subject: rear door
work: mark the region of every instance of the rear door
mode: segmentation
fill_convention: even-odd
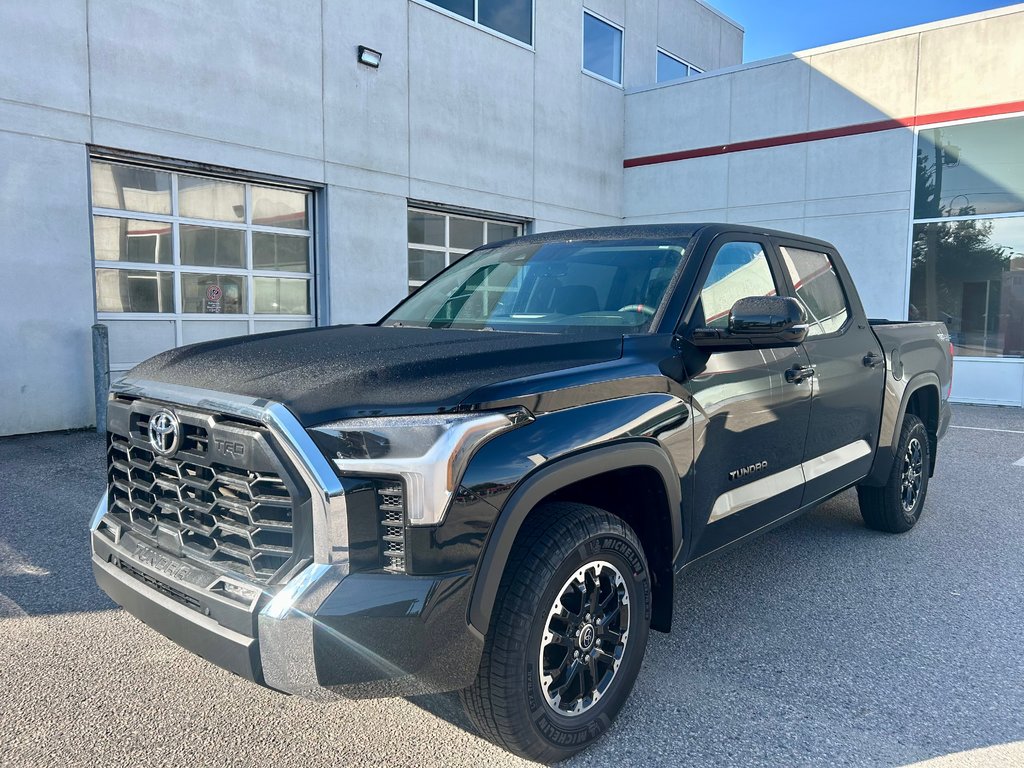
[[[692,395],[694,422],[694,504],[691,558],[706,554],[798,508],[803,494],[801,464],[810,411],[810,385],[786,383],[786,370],[808,363],[802,349],[794,348],[733,350],[712,353],[690,375],[688,386]],[[737,299],[775,294],[786,286],[768,240],[749,233],[723,234],[712,242],[695,285],[700,286],[682,334],[684,338],[697,327],[728,327],[729,311]]]
[[[812,503],[861,479],[870,470],[878,437],[885,371],[881,347],[869,325],[855,292],[845,288],[851,285],[848,273],[834,252],[816,244],[779,239],[775,242],[789,292],[801,302],[807,313],[809,327],[804,347],[813,371],[810,419],[803,460],[805,483],[803,504]]]

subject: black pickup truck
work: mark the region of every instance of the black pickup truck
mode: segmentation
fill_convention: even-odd
[[[549,762],[569,756],[603,734],[627,700],[644,656],[649,630],[670,631],[676,572],[855,486],[866,525],[893,533],[911,530],[921,514],[940,439],[948,426],[953,351],[943,324],[868,320],[843,262],[828,242],[759,228],[711,224],[605,228],[536,235],[482,247],[442,272],[375,325],[328,327],[211,342],[168,351],[143,363],[112,388],[108,406],[108,488],[90,524],[95,578],[112,598],[155,629],[218,665],[278,691],[309,696],[384,696],[460,690],[465,708],[482,735],[520,755]]]

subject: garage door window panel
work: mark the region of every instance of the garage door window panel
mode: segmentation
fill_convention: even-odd
[[[268,270],[298,272],[309,272],[309,238],[260,232],[254,232],[252,236],[253,242],[253,269],[258,270]]]
[[[173,227],[170,223],[118,217],[96,216],[93,223],[94,251],[97,260],[170,265],[173,261]]]
[[[174,311],[173,273],[169,272],[118,269],[96,269],[97,307],[99,312],[124,313],[170,313]]]
[[[93,161],[91,174],[92,202],[94,207],[158,214],[171,214],[171,174],[163,171],[97,161]]]
[[[259,226],[306,230],[309,226],[308,211],[309,193],[259,186],[253,186],[252,191],[252,224]]]
[[[457,262],[470,252],[484,244],[513,238],[522,234],[522,224],[492,220],[484,216],[473,216],[409,208],[408,213],[408,277],[410,293],[447,267]]]
[[[243,230],[238,230],[184,224],[180,225],[181,250],[181,262],[182,266],[246,268],[245,246],[245,234]]]
[[[178,178],[178,198],[179,216],[190,218],[241,223],[245,222],[245,188],[243,184],[207,178],[181,175]]]

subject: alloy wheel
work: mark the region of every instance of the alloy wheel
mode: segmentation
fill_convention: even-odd
[[[592,708],[607,691],[619,668],[628,642],[630,619],[629,596],[625,580],[618,568],[606,561],[593,561],[578,569],[563,585],[547,615],[540,646],[541,687],[549,707],[562,716],[578,716]]]

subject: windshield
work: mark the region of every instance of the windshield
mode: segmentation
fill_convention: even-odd
[[[662,242],[620,240],[535,243],[514,242],[473,252],[430,281],[381,322],[385,325],[443,328],[557,332],[593,328],[619,328],[628,333],[647,330],[685,253],[685,242],[674,241]]]

